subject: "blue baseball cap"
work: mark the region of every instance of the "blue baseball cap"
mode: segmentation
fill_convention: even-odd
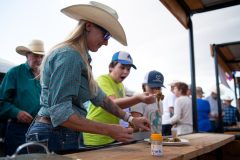
[[[164,76],[162,75],[163,74],[155,70],[151,70],[153,71],[148,72],[145,76],[143,84],[148,84],[150,88],[162,87],[166,87],[163,85],[164,81]]]
[[[112,57],[112,61],[116,61],[122,64],[124,64],[129,65],[135,69],[136,69],[136,67],[133,63],[133,61],[130,54],[124,51],[118,51],[120,52],[116,52]]]

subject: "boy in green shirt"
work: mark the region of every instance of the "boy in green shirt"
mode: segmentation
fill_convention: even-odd
[[[137,68],[133,63],[133,61],[129,53],[120,51],[113,55],[112,60],[109,65],[109,74],[103,75],[98,78],[97,81],[98,84],[108,97],[116,103],[123,109],[124,109],[138,103],[143,102],[149,104],[153,103],[157,100],[155,96],[147,93],[138,94],[131,97],[125,97],[124,89],[124,85],[121,83],[125,80],[129,74],[132,66],[135,70]],[[110,124],[119,124],[120,119],[101,108],[90,103],[89,110],[87,116],[88,119],[99,122]],[[114,140],[110,137],[102,135],[88,133],[84,133],[84,144],[93,146],[104,145],[114,142]]]

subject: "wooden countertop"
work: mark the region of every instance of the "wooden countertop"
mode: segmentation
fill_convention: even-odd
[[[240,126],[235,125],[235,126],[224,127],[224,132],[230,132],[228,131],[232,132],[231,131],[235,132],[233,131],[238,132],[240,132]]]
[[[219,134],[211,133],[196,133],[192,134],[186,135],[179,137],[190,140],[190,145],[186,146],[163,146],[164,154],[160,159],[165,160],[185,160],[193,158],[215,150],[234,140],[234,135]],[[68,157],[80,160],[120,160],[118,159],[125,160],[150,160],[159,159],[159,157],[152,156],[150,153],[150,145],[146,142],[142,142],[133,144],[126,145],[113,147],[96,150],[63,155]]]

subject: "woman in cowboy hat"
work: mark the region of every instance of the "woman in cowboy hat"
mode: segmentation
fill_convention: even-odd
[[[109,99],[103,91],[98,86],[93,77],[90,64],[91,58],[88,51],[96,52],[102,45],[107,45],[111,36],[124,45],[127,45],[126,37],[123,29],[121,25],[118,21],[118,16],[115,10],[103,4],[95,2],[88,4],[74,5],[60,10],[68,16],[79,21],[77,26],[68,39],[54,47],[49,54],[44,60],[42,67],[41,76],[42,93],[41,94],[41,108],[35,121],[29,129],[26,137],[28,141],[38,141],[46,144],[50,150],[55,152],[79,149],[82,147],[82,132],[87,132],[106,135],[118,141],[124,142],[128,142],[132,140],[132,134],[133,130],[129,128],[124,128],[119,125],[113,125],[100,123],[85,119],[87,111],[83,106],[83,103],[89,100],[97,106],[99,106],[118,117],[133,124],[138,127],[148,130],[150,129],[143,124],[149,124],[148,120],[144,118],[133,118],[130,114],[125,112]]]
[[[40,96],[41,88],[39,79],[34,78],[40,74],[39,68],[43,58],[44,54],[44,48],[42,40],[32,40],[29,45],[29,47],[19,46],[16,48],[16,52],[27,57],[27,62],[18,66],[14,67],[8,71],[3,80],[1,85],[0,92],[0,99],[2,100],[0,113],[1,117],[8,119],[8,122],[5,135],[5,151],[6,155],[12,155],[15,151],[17,147],[25,142],[25,135],[31,122],[36,115],[40,108]]]

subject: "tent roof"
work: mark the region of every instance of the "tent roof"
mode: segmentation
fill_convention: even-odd
[[[0,58],[0,73],[5,73],[11,68],[16,65],[14,65],[14,64],[6,60]]]
[[[213,52],[214,50],[214,46],[216,49],[216,53],[218,57],[218,62],[222,69],[230,75],[231,75],[233,71],[240,71],[240,41],[236,42],[234,42],[219,44],[214,44],[210,46],[211,48],[211,55],[214,56]]]
[[[240,4],[240,1],[238,0],[160,0],[165,6],[178,20],[187,30],[189,27],[189,16],[191,16],[193,14],[198,13],[205,12],[218,9],[232,6]]]

